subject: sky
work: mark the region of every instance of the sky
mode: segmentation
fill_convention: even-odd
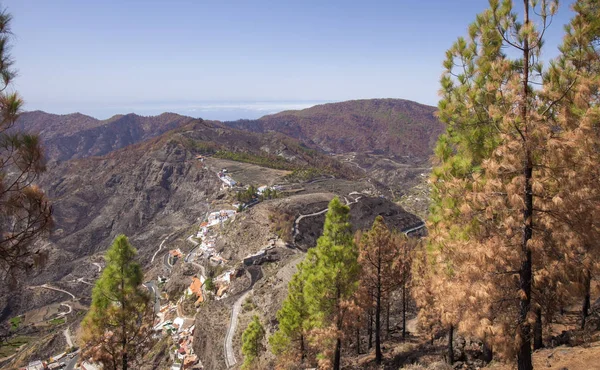
[[[439,82],[445,52],[459,36],[465,36],[468,24],[488,5],[485,0],[289,1],[179,0],[114,0],[92,1],[70,0],[3,0],[2,4],[13,16],[13,54],[19,74],[13,86],[26,100],[25,110],[42,110],[58,114],[79,112],[103,119],[119,113],[157,114],[168,111],[210,119],[254,118],[286,109],[301,109],[318,103],[370,98],[401,98],[431,105],[437,105]],[[562,36],[562,27],[572,15],[569,5],[572,1],[561,1],[561,8],[545,38],[551,58]]]

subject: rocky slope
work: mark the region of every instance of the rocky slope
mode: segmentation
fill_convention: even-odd
[[[25,112],[20,116],[13,129],[39,134],[43,141],[48,159],[52,161],[65,161],[69,159],[103,155],[132,144],[158,136],[167,131],[185,125],[195,119],[172,113],[164,113],[158,116],[143,117],[135,114],[117,115],[105,120],[100,120],[78,113],[63,115],[50,114],[41,111]]]
[[[278,240],[275,261],[265,268],[265,277],[256,286],[254,298],[267,319],[272,322],[295,266],[304,253],[299,249],[289,249],[281,239],[291,245],[297,244],[303,249],[313,246],[322,228],[324,214],[305,218],[292,230],[296,217],[322,211],[335,193],[345,197],[345,202],[354,202],[358,192],[377,196],[393,194],[377,180],[390,178],[401,183],[407,176],[388,176],[393,171],[403,170],[405,162],[411,165],[428,157],[437,127],[432,108],[409,102],[390,100],[374,100],[327,105],[306,111],[284,113],[298,118],[296,131],[270,129],[266,122],[275,122],[273,116],[265,117],[262,126],[251,132],[238,129],[233,125],[168,114],[155,117],[117,116],[103,122],[78,114],[58,116],[37,112],[24,114],[16,127],[40,133],[45,144],[50,163],[40,183],[53,201],[56,226],[49,238],[39,245],[50,252],[47,266],[22,279],[30,287],[11,292],[8,286],[0,287],[0,323],[18,314],[53,305],[63,311],[68,304],[77,312],[84,312],[90,300],[92,282],[97,278],[104,263],[102,255],[117,234],[126,234],[139,252],[140,261],[149,269],[148,280],[171,271],[163,265],[162,256],[150,263],[161,242],[169,238],[165,248],[175,248],[174,238],[185,246],[194,225],[210,211],[218,210],[226,199],[230,206],[235,193],[226,195],[216,172],[233,160],[244,165],[239,167],[240,177],[255,185],[287,182],[287,197],[262,203],[241,215],[225,231],[216,245],[218,251],[233,264]],[[404,228],[420,221],[386,199],[365,197],[352,205],[352,216],[357,228],[368,228],[377,214],[383,214],[395,227]],[[220,327],[226,323],[211,322],[215,332],[199,332],[206,342],[199,341],[198,354],[222,348]],[[394,138],[368,136],[383,127],[403,129]],[[219,368],[221,352],[201,355],[210,368]],[[370,151],[367,156],[347,156],[347,150]],[[310,178],[287,177],[308,170]],[[371,178],[372,168],[383,168],[375,179]],[[384,159],[389,155],[395,159],[391,167]],[[417,153],[409,159],[402,157],[407,151]],[[323,149],[342,153],[338,155],[325,154]],[[240,319],[242,328],[251,312]],[[214,157],[203,161],[198,159],[198,155]],[[42,285],[48,284],[67,293],[51,289]],[[215,306],[215,313],[228,307]],[[322,119],[313,122],[313,115]],[[316,174],[319,180],[309,180]],[[236,341],[239,350],[239,330]],[[265,174],[264,167],[272,168]]]
[[[323,226],[324,214],[301,218],[299,225],[301,238],[286,244],[281,242],[273,229],[272,217],[274,213],[292,214],[292,220],[297,220],[299,216],[317,213],[327,207],[327,203],[336,195],[331,193],[310,193],[267,201],[239,215],[221,230],[218,245],[224,256],[231,258],[232,262],[241,260],[247,254],[254,253],[268,245],[275,246],[269,250],[269,257],[258,266],[251,267],[261,269],[262,277],[252,286],[244,300],[233,342],[233,349],[239,366],[243,357],[241,351],[241,334],[254,314],[259,315],[268,333],[272,334],[276,327],[276,315],[287,293],[287,286],[293,275],[297,270],[296,266],[305,256],[304,249],[314,246]],[[202,305],[196,316],[196,326],[194,346],[195,351],[206,368],[215,369],[226,369],[222,347],[232,305],[244,295],[238,292],[220,301],[209,301]],[[419,218],[407,212],[392,202],[383,198],[363,196],[359,199],[348,194],[339,194],[351,204],[351,222],[355,230],[364,230],[370,228],[376,216],[382,215],[391,228],[403,230],[421,222]],[[273,355],[267,351],[263,354],[262,363],[265,368],[273,368]],[[237,290],[243,292],[250,288],[245,280]],[[234,285],[239,283],[234,279]]]
[[[52,166],[41,180],[41,184],[53,201],[55,228],[43,247],[51,252],[47,267],[27,279],[28,285],[39,285],[51,282],[55,285],[63,283],[66,290],[80,292],[82,296],[89,296],[89,285],[66,282],[83,277],[93,281],[98,269],[91,262],[103,263],[101,258],[94,259],[90,257],[107,249],[116,235],[125,233],[139,251],[142,262],[148,261],[159,244],[166,236],[179,228],[187,227],[205,214],[209,204],[222,184],[214,172],[206,170],[190,151],[178,141],[163,139],[156,139],[142,145],[117,151],[107,156],[73,160]],[[31,299],[34,291],[27,290],[2,295],[0,303],[3,318],[49,303],[42,299],[37,300]]]
[[[182,228],[186,228],[204,217],[212,202],[219,196],[222,183],[217,176],[215,168],[209,168],[196,157],[200,153],[231,155],[242,160],[256,161],[267,166],[279,166],[291,169],[313,167],[330,171],[339,176],[352,176],[352,169],[321,153],[306,150],[295,140],[275,133],[265,135],[245,132],[227,127],[217,122],[194,120],[152,139],[113,151],[103,156],[93,156],[50,163],[47,171],[40,180],[40,186],[45,189],[53,204],[55,226],[48,240],[41,242],[43,249],[48,250],[50,258],[46,267],[27,277],[27,285],[41,285],[47,283],[70,291],[77,290],[81,292],[78,298],[89,298],[90,285],[75,281],[82,278],[92,281],[98,276],[97,267],[91,263],[102,263],[101,253],[107,249],[117,234],[125,234],[139,251],[142,263],[146,264],[165,237]],[[32,290],[9,293],[9,287],[1,287],[0,292],[0,321],[22,312],[60,301],[64,296],[56,292],[45,292],[45,297],[33,298],[40,293]],[[65,137],[55,136],[59,142]]]

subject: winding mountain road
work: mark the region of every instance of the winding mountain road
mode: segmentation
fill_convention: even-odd
[[[299,233],[299,231],[298,226],[300,221],[304,218],[317,216],[322,214],[328,211],[328,208],[325,208],[325,209],[314,213],[303,215],[298,216],[295,221],[294,223],[293,232],[293,236],[294,240],[295,238]]]
[[[192,238],[194,236],[190,235],[186,240],[194,245],[193,247],[186,256],[184,260],[186,262],[188,262],[190,257],[194,251],[196,249],[199,247],[200,243],[199,243]]]
[[[245,271],[250,274],[251,282],[249,287],[235,302],[232,308],[229,327],[226,334],[224,342],[224,355],[227,368],[234,366],[237,362],[233,348],[233,338],[236,332],[238,317],[243,303],[246,298],[252,291],[254,284],[263,277],[262,269],[258,266],[252,266]]]
[[[28,287],[31,289],[38,288],[43,288],[60,292],[67,294],[71,296],[73,300],[74,300],[78,299],[71,293],[65,290],[53,287],[47,284],[42,284],[44,285],[36,286],[32,286]]]
[[[424,223],[423,221],[422,223],[416,226],[402,231],[405,235],[407,235],[412,232],[419,230],[425,227],[426,227],[425,221]]]
[[[228,330],[226,334],[224,343],[225,359],[226,364],[227,368],[231,368],[237,363],[234,352],[233,347],[233,338],[235,334],[237,326],[238,317],[241,310],[242,305],[247,296],[251,293],[251,290],[248,290],[238,298],[238,300],[234,303],[230,319],[230,324]]]
[[[169,273],[170,273],[173,267],[174,266],[170,264],[169,259],[169,255],[168,253],[164,255],[163,262]]]
[[[327,212],[328,208],[323,209],[323,210],[309,214],[303,215],[298,216],[295,221],[293,227],[293,231],[292,233],[294,240],[299,233],[298,225],[299,226],[300,221],[305,218],[317,216]],[[345,200],[347,206],[353,205],[354,204],[358,202],[363,196],[362,194],[356,192],[348,193],[349,197],[351,195],[360,195],[355,199],[351,202],[349,202],[347,198],[344,196],[344,200]]]
[[[70,332],[69,327],[67,327],[63,332],[64,335],[67,343],[69,347],[73,347],[73,343]]]
[[[70,314],[73,310],[71,306],[68,304],[63,303],[59,304],[62,306],[66,306],[68,309],[68,311],[66,312],[61,312],[57,315],[60,316],[64,316]]]
[[[152,257],[151,262],[152,263],[154,262],[155,258],[160,251],[161,251],[164,244],[166,242],[169,237],[168,235],[160,244],[158,249],[154,254]]]

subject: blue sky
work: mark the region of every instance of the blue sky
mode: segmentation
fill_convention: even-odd
[[[163,110],[214,119],[250,118],[290,107],[301,108],[318,102],[381,97],[402,98],[435,105],[444,52],[458,36],[463,35],[476,14],[487,7],[486,0],[298,1],[107,0],[101,1],[61,0],[4,0],[3,5],[13,14],[14,54],[19,74],[14,86],[23,96],[28,110],[40,109],[55,113],[80,112],[102,118],[118,113],[158,114]],[[562,1],[560,13],[547,36],[547,44],[553,51],[560,40],[563,26],[570,17],[569,1]]]

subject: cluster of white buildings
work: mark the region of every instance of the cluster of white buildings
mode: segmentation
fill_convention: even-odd
[[[208,214],[207,220],[200,224],[200,228],[195,237],[202,240],[198,248],[199,248],[202,253],[214,263],[220,263],[227,262],[215,251],[216,233],[212,232],[212,228],[215,226],[220,225],[224,222],[234,218],[236,214],[236,210],[219,210]]]
[[[171,369],[181,370],[186,369],[203,369],[202,365],[198,358],[194,353],[193,344],[195,325],[195,320],[192,318],[184,318],[176,316],[177,304],[169,303],[161,307],[158,317],[158,324],[154,325],[154,330],[159,334],[171,336],[174,344],[173,349],[169,352],[170,358],[173,362]]]
[[[218,176],[224,184],[225,188],[226,187],[232,188],[237,184],[236,181],[231,178],[227,173],[227,169],[224,169],[219,172],[218,171]]]
[[[206,221],[200,224],[200,229],[197,234],[197,238],[203,238],[209,234],[210,228],[219,225],[228,220],[234,218],[237,212],[234,210],[220,210],[213,212],[209,213]]]
[[[280,191],[284,188],[280,185],[278,185],[268,186],[264,185],[257,188],[257,193],[258,195],[262,195],[267,189],[274,191]]]

